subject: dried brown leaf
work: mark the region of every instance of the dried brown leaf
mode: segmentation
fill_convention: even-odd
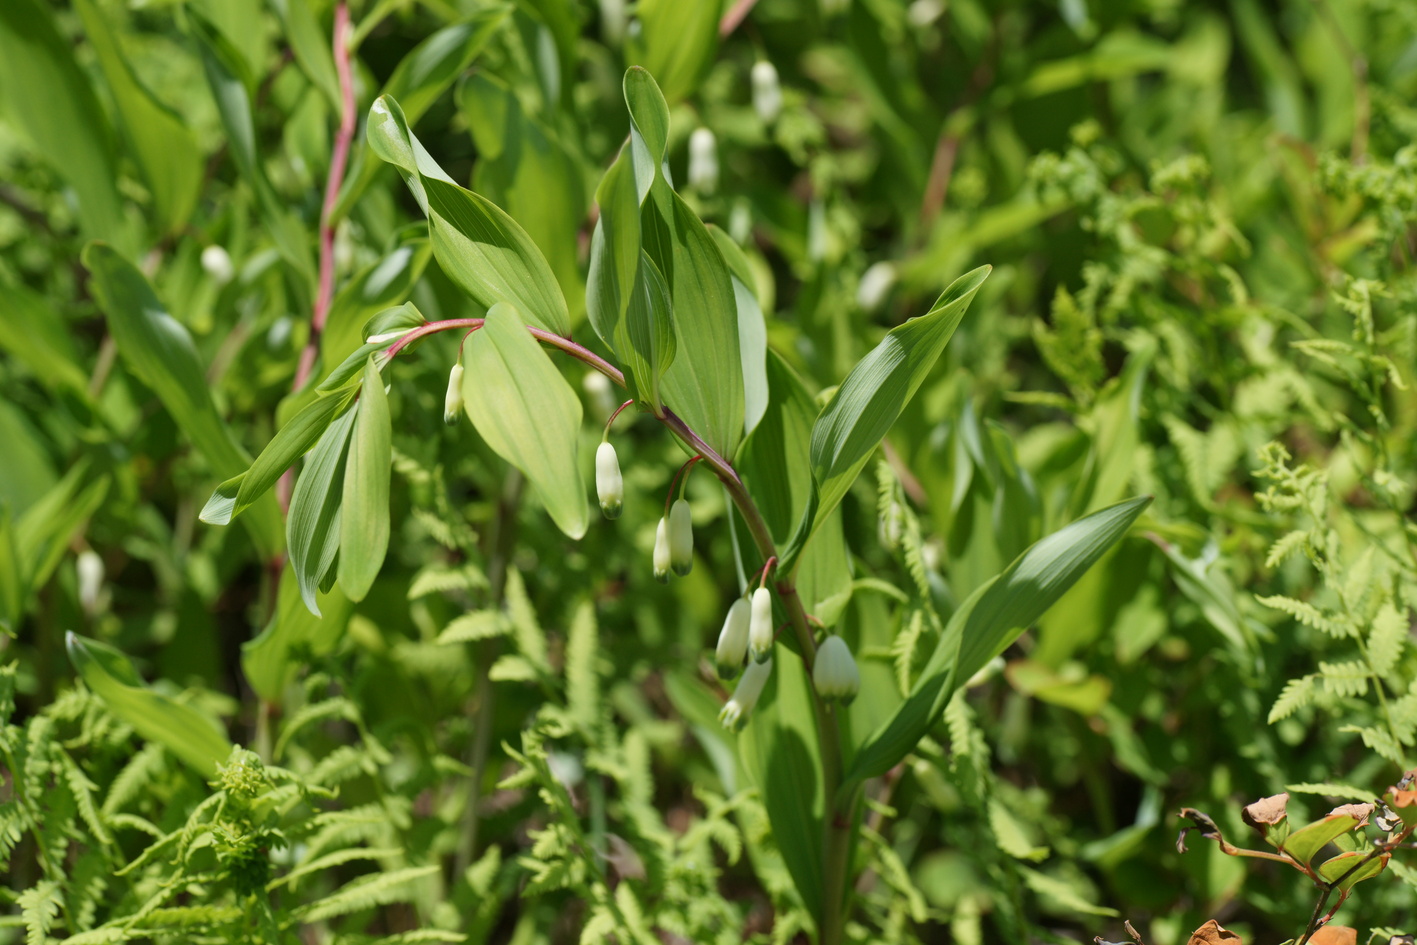
[[[1286,807],[1290,795],[1287,792],[1263,798],[1245,807],[1242,812],[1242,818],[1246,824],[1264,832],[1264,826],[1277,824],[1283,821],[1287,816]]]
[[[1375,805],[1371,803],[1351,803],[1334,808],[1327,816],[1349,816],[1359,821],[1353,829],[1357,829],[1367,825],[1370,817],[1375,809]]]
[[[1243,945],[1242,940],[1238,935],[1220,926],[1216,920],[1212,919],[1208,921],[1194,932],[1188,941],[1187,945]]]
[[[1344,926],[1325,926],[1318,929],[1309,939],[1309,945],[1357,945],[1357,930],[1353,928]]]

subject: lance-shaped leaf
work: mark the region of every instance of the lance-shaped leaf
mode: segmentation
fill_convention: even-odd
[[[811,447],[811,463],[818,494],[812,529],[837,505],[937,361],[990,270],[987,266],[975,269],[951,283],[927,314],[913,319],[891,330],[883,341],[854,367],[814,424]]]
[[[1103,509],[1068,525],[1035,543],[1004,571],[976,590],[955,612],[911,692],[892,717],[862,744],[843,783],[847,786],[884,773],[906,756],[939,718],[952,693],[1040,617],[1126,532],[1151,499],[1143,496]]]
[[[360,410],[358,406],[333,422],[317,442],[296,482],[287,519],[287,540],[290,561],[296,576],[304,602],[311,613],[321,616],[315,595],[335,562],[340,545],[342,484],[350,435]]]
[[[411,128],[454,81],[464,73],[506,20],[511,7],[498,4],[478,10],[462,22],[445,27],[426,39],[405,56],[380,92],[401,103],[407,126]],[[344,217],[372,182],[382,164],[364,148],[355,152],[353,163],[337,201],[334,215],[336,219]]]
[[[649,72],[635,65],[627,71],[622,82],[623,92],[631,120],[630,144],[638,203],[643,204],[656,178],[660,176],[668,145],[669,131],[669,110],[662,92]]]
[[[755,281],[746,256],[730,236],[719,227],[709,224],[707,228],[723,255],[731,276],[738,318],[738,329],[745,397],[744,431],[746,436],[754,430],[765,414],[769,400],[769,385],[767,373],[767,336],[766,321],[754,288]]]
[[[371,106],[368,128],[370,146],[380,158],[399,167],[413,192],[428,215],[434,254],[446,274],[476,301],[487,308],[505,302],[515,306],[530,323],[568,337],[570,328],[568,308],[552,270],[536,244],[514,220],[489,200],[452,182],[414,137],[397,102],[384,95]]]
[[[579,539],[585,532],[588,520],[585,488],[576,450],[583,413],[580,399],[524,325],[518,310],[502,302],[489,309],[484,326],[467,339],[464,352],[465,371],[463,382],[465,409],[475,428],[492,449],[527,476],[553,520],[566,535]]]
[[[626,146],[603,177],[595,195],[600,213],[592,235],[586,291],[587,313],[593,327],[604,342],[618,354],[617,329],[633,292],[641,253],[640,206],[637,198],[631,149]]]
[[[142,274],[107,244],[93,242],[86,247],[81,258],[93,276],[93,287],[119,352],[131,372],[151,389],[204,457],[214,473],[227,479],[247,468],[250,459],[232,437],[213,404],[201,359],[185,327],[169,315]],[[280,517],[273,499],[267,499],[244,521],[258,547],[269,556],[280,550]]]
[[[195,135],[185,120],[157,99],[134,75],[118,44],[117,35],[92,0],[78,0],[75,5],[84,23],[86,36],[93,48],[110,88],[136,162],[151,193],[163,232],[173,232],[185,225],[195,206],[202,181],[203,163]]]
[[[101,699],[112,713],[144,738],[164,746],[208,779],[216,775],[216,766],[230,755],[231,743],[214,720],[193,706],[147,688],[125,655],[110,646],[69,632],[66,636],[66,648],[71,662],[90,690]]]
[[[642,252],[634,290],[630,296],[629,304],[616,332],[616,346],[635,388],[637,399],[660,409],[662,402],[660,394],[661,378],[676,355],[676,340],[669,289],[659,269],[649,257]]]
[[[390,535],[389,504],[390,478],[392,454],[390,413],[383,381],[375,357],[370,355],[365,369],[344,478],[340,544],[339,583],[351,600],[363,600],[379,571],[386,553]]]
[[[299,67],[321,92],[332,109],[338,110],[341,106],[338,76],[331,49],[328,32],[322,28],[308,0],[272,0],[272,5],[280,18],[291,51]]]

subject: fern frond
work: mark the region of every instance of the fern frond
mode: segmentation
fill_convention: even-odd
[[[1356,636],[1355,630],[1346,620],[1322,610],[1310,604],[1282,595],[1257,596],[1258,602],[1270,608],[1286,613],[1303,624],[1309,626],[1335,638],[1344,638]]]
[[[46,945],[48,935],[62,903],[62,891],[57,881],[46,879],[21,893],[17,899],[26,931],[26,945]]]
[[[1270,710],[1267,721],[1272,724],[1289,717],[1301,708],[1311,704],[1315,694],[1315,676],[1307,675],[1302,677],[1288,681]]]
[[[523,656],[540,672],[549,672],[546,638],[528,596],[522,576],[516,568],[508,568],[504,593],[508,614],[512,623],[515,641]]]
[[[594,607],[590,601],[582,601],[575,611],[569,627],[564,666],[566,680],[567,706],[573,718],[577,719],[583,731],[589,731],[600,717],[598,661],[599,639]]]
[[[1290,793],[1309,794],[1360,802],[1372,801],[1375,795],[1373,791],[1344,783],[1332,782],[1313,783],[1307,782],[1285,785],[1285,790]]]
[[[1297,529],[1287,533],[1274,542],[1271,546],[1265,560],[1265,569],[1272,569],[1281,563],[1296,551],[1308,549],[1310,534],[1307,530]]]
[[[66,785],[73,796],[80,817],[95,839],[105,847],[111,846],[113,841],[95,803],[94,796],[99,787],[92,782],[68,753],[60,751],[58,755],[60,768]]]
[[[359,877],[342,887],[330,896],[297,908],[291,915],[301,923],[312,923],[395,902],[408,901],[413,897],[415,891],[412,887],[420,880],[439,872],[438,865],[411,867]]]
[[[1409,630],[1407,617],[1390,602],[1383,605],[1373,619],[1367,646],[1367,655],[1370,668],[1375,675],[1385,676],[1396,666]]]
[[[469,592],[488,588],[489,584],[485,575],[478,567],[470,563],[465,563],[456,567],[450,567],[444,564],[429,565],[417,572],[411,583],[407,596],[409,600],[415,600],[433,593]]]
[[[500,611],[488,609],[473,611],[460,615],[452,620],[437,637],[436,644],[445,645],[464,643],[493,638],[507,634],[511,629],[510,623]]]
[[[131,758],[111,783],[100,810],[105,817],[110,816],[141,795],[167,767],[166,754],[157,742],[148,742]]]
[[[295,885],[301,879],[313,873],[346,863],[363,859],[377,860],[400,857],[404,851],[397,847],[373,848],[358,847],[341,850],[311,859],[307,859],[291,871],[267,883],[266,890],[271,891],[285,884]]]
[[[1368,726],[1347,725],[1341,728],[1341,732],[1350,732],[1358,734],[1366,747],[1400,767],[1407,768],[1407,762],[1400,747],[1390,734],[1384,730]]]
[[[1329,694],[1344,697],[1358,697],[1367,694],[1370,677],[1370,671],[1364,662],[1357,660],[1350,660],[1333,663],[1320,660],[1319,669],[1326,690]]]

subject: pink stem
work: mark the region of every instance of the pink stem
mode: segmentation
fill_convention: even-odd
[[[731,33],[741,24],[758,0],[738,0],[733,6],[722,18],[719,25],[719,35],[724,38]]]

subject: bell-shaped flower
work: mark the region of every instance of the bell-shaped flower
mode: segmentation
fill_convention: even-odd
[[[669,519],[667,515],[660,519],[657,526],[653,555],[653,567],[655,580],[667,584],[671,561],[669,533]]]
[[[746,598],[740,596],[730,608],[724,622],[718,641],[715,655],[717,672],[721,679],[730,679],[737,675],[742,668],[745,660],[748,646],[750,605]]]
[[[782,106],[782,96],[778,73],[774,65],[770,61],[762,60],[754,64],[751,70],[752,101],[755,110],[765,124],[770,124],[777,118]]]
[[[617,519],[622,512],[624,492],[623,480],[615,449],[607,440],[598,445],[595,463],[597,493],[600,506],[607,519]]]
[[[675,573],[680,576],[686,575],[691,571],[693,562],[693,538],[690,506],[687,500],[680,498],[673,503],[669,516],[668,536],[670,565]]]
[[[829,635],[817,650],[813,672],[813,683],[820,697],[828,701],[838,700],[848,705],[859,692],[860,684],[859,670],[848,645],[839,635]]]
[[[769,658],[774,639],[771,592],[766,587],[761,587],[754,591],[751,600],[749,639],[750,652],[754,662],[761,663]]]
[[[703,194],[710,194],[717,188],[719,177],[719,165],[715,134],[707,127],[701,127],[690,133],[689,145],[688,180],[690,187]]]
[[[771,673],[773,662],[769,659],[763,662],[751,663],[744,673],[729,702],[725,704],[719,715],[720,722],[727,728],[735,732],[740,730],[755,706]]]
[[[449,425],[456,425],[464,405],[463,391],[462,387],[464,372],[464,366],[459,362],[454,364],[450,372],[448,385],[445,397],[445,403],[444,422]]]

